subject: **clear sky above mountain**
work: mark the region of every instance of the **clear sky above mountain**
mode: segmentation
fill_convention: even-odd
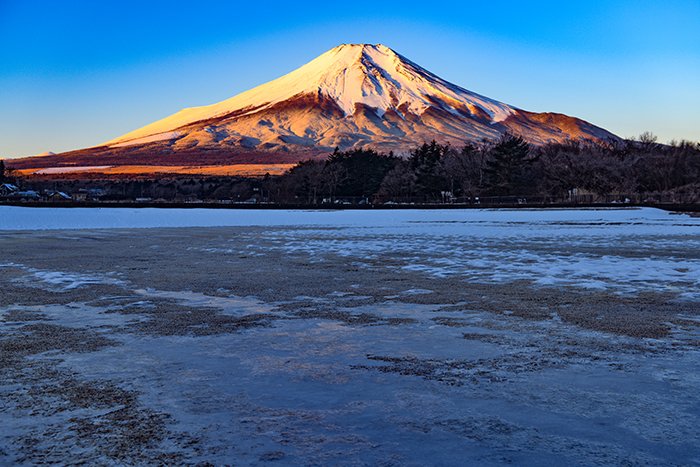
[[[533,111],[557,111],[583,118],[625,137],[651,130],[663,140],[700,138],[700,7],[699,1],[596,1],[576,2],[532,1],[410,3],[406,2],[227,2],[123,1],[117,2],[0,0],[0,157],[16,157],[50,150],[56,152],[95,145],[186,107],[217,102],[286,73],[340,43],[383,43],[440,76],[475,92]]]

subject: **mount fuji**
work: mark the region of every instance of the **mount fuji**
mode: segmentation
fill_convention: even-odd
[[[405,153],[418,144],[433,140],[454,145],[496,139],[506,132],[515,133],[534,145],[571,140],[603,141],[617,138],[614,134],[580,119],[556,113],[534,113],[482,96],[442,79],[384,45],[344,44],[331,49],[291,73],[215,104],[184,109],[170,116],[118,137],[96,147],[64,153],[65,156],[88,156],[92,164],[147,164],[167,160],[193,164],[231,162],[291,162],[330,151],[337,147],[344,149],[371,147],[378,150]],[[63,155],[56,155],[53,165],[64,165]]]

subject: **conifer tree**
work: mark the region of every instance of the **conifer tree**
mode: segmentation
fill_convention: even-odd
[[[509,195],[520,194],[525,185],[524,176],[528,167],[533,162],[530,158],[530,146],[522,137],[510,134],[506,134],[490,149],[485,171],[489,193],[496,195]]]
[[[447,190],[447,183],[442,164],[443,160],[450,149],[449,145],[441,145],[433,140],[430,144],[425,143],[412,152],[409,161],[410,166],[413,170],[416,178],[416,186],[419,193],[429,198],[440,198],[440,192]]]

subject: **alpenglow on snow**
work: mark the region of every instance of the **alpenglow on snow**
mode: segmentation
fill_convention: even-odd
[[[145,146],[151,150],[167,147],[169,151],[204,149],[242,149],[268,151],[327,150],[335,148],[373,147],[377,149],[401,151],[430,140],[457,145],[487,139],[495,139],[506,132],[517,134],[534,144],[573,139],[604,140],[617,138],[613,134],[582,120],[557,113],[533,113],[487,98],[444,80],[383,45],[345,44],[334,48],[288,74],[216,104],[186,109],[105,143],[109,147]]]

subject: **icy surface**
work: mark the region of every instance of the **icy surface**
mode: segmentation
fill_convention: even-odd
[[[695,465],[700,457],[697,424],[700,401],[699,332],[700,219],[649,209],[526,211],[294,211],[106,209],[2,209],[0,215],[0,464],[158,465],[163,464],[402,465]],[[224,226],[220,228],[126,229],[130,227],[188,226]]]
[[[700,296],[700,261],[684,257],[678,248],[700,248],[700,219],[654,209],[508,210],[285,211],[263,210],[57,208],[32,208],[0,207],[0,230],[9,230],[237,226],[295,226],[283,234],[285,251],[306,253],[319,262],[325,254],[330,253],[367,260],[385,252],[400,254],[402,262],[391,267],[421,272],[437,277],[458,276],[474,282],[507,282],[526,280],[540,286],[571,286],[580,288],[628,293],[644,290],[666,291],[690,298]],[[237,254],[220,245],[209,247],[206,252]],[[264,256],[265,250],[253,244],[245,253]],[[608,255],[599,253],[614,247]]]
[[[562,237],[583,236],[587,237],[629,235],[696,234],[700,219],[651,208],[591,209],[521,209],[371,210],[319,210],[215,209],[107,208],[29,208],[0,205],[0,230],[82,229],[235,226],[309,226],[355,228],[365,232],[369,231],[402,234],[430,233],[441,236],[498,237],[509,236],[524,237],[551,236]]]

